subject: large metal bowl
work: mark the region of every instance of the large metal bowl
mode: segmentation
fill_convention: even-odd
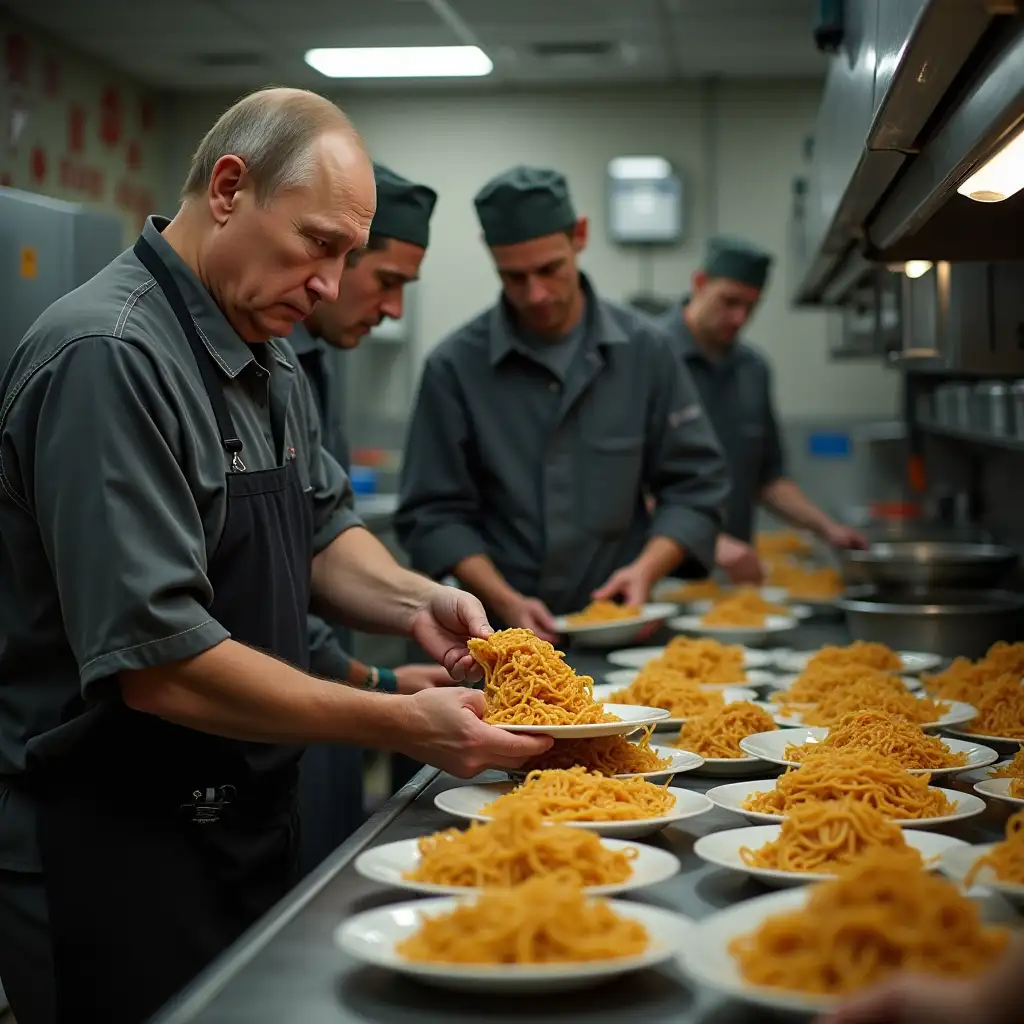
[[[1024,636],[1024,595],[1004,591],[982,590],[933,590],[895,595],[869,587],[851,589],[836,604],[845,614],[849,630],[855,639],[885,643],[893,649],[928,652],[950,657],[962,656],[979,659],[995,641],[1018,641]]]
[[[998,585],[1015,565],[1017,557],[1013,550],[1001,545],[952,541],[903,541],[875,543],[865,551],[848,550],[841,553],[842,570],[847,583],[868,583],[888,589],[922,588],[984,588]]]

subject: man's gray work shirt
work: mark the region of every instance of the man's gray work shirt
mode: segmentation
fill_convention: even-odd
[[[6,369],[0,392],[0,777],[18,774],[59,757],[87,728],[98,703],[118,698],[116,674],[195,656],[230,636],[208,611],[213,595],[206,568],[225,524],[229,465],[195,359],[162,291],[129,249],[92,279],[51,306],[29,330]],[[169,267],[219,371],[248,472],[282,466],[292,450],[300,477],[312,498],[316,552],[358,522],[346,474],[321,447],[318,419],[310,390],[287,343],[272,339],[258,363],[195,275],[159,235],[164,222],[151,218],[142,232]],[[37,870],[31,807],[21,793],[0,781],[0,869]],[[281,450],[274,450],[274,424],[283,425]]]
[[[658,329],[638,314],[598,299],[586,279],[587,333],[563,380],[518,339],[506,304],[500,303],[443,341],[427,359],[409,430],[395,527],[416,569],[438,579],[471,554],[488,554],[514,589],[545,601],[555,614],[578,610],[613,572],[635,558],[652,535],[668,536],[710,568],[728,485],[722,453],[689,376]],[[652,519],[644,505],[648,490],[658,503]]]

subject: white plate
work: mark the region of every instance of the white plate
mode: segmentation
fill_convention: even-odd
[[[983,797],[990,797],[1018,807],[1024,806],[1024,799],[1009,795],[1009,785],[1013,780],[1009,778],[990,779],[976,783],[973,787],[974,792]]]
[[[726,703],[730,703],[746,701],[756,701],[757,695],[754,690],[741,687],[716,687],[710,686],[703,689],[720,693]],[[657,730],[679,729],[686,719],[671,717],[666,717],[655,724]],[[606,699],[622,688],[603,684],[594,687],[594,695],[596,700],[602,700]]]
[[[951,734],[968,740],[979,741],[989,744],[1004,753],[1009,752],[1015,753],[1024,743],[1024,739],[1008,737],[979,734],[955,728],[948,728],[944,730]]]
[[[728,626],[711,626],[703,624],[699,615],[686,615],[668,620],[668,627],[674,631],[708,637],[726,644],[737,643],[756,644],[763,643],[769,636],[794,629],[799,625],[799,621],[794,615],[767,615],[763,625],[754,627]]]
[[[976,717],[978,711],[972,706],[958,701],[940,701],[950,705],[950,710],[936,721],[932,722],[920,723],[921,728],[927,730],[947,727],[965,723]],[[784,714],[776,707],[773,717],[777,724],[788,727],[805,728],[801,712],[795,710],[788,714]],[[793,705],[794,709],[800,705]]]
[[[772,775],[775,770],[760,758],[746,756],[739,758],[704,758],[702,766],[694,773],[711,777],[747,777],[754,775],[763,777]]]
[[[563,822],[572,827],[583,828],[603,836],[631,839],[653,834],[678,821],[704,814],[712,809],[712,803],[705,795],[673,787],[667,791],[675,797],[675,807],[662,817],[624,821],[585,821]],[[434,802],[437,808],[456,817],[472,820],[487,821],[491,819],[481,813],[483,807],[515,788],[515,783],[493,783],[462,786],[443,791],[436,795]]]
[[[802,763],[784,760],[784,753],[787,746],[822,742],[828,735],[830,729],[821,727],[803,727],[798,730],[788,730],[757,733],[740,740],[741,749],[750,755],[774,764],[795,767]],[[996,751],[978,744],[952,739],[942,739],[952,753],[966,753],[968,757],[967,765],[935,769],[906,769],[912,774],[929,774],[933,776],[958,774],[969,770],[983,768],[994,763],[999,757]]]
[[[990,852],[998,844],[966,845],[949,849],[942,857],[939,868],[946,876],[962,885],[966,877],[978,859]],[[989,866],[984,866],[978,873],[969,892],[971,896],[984,897],[993,891],[1019,906],[1024,904],[1024,885],[999,881]]]
[[[929,671],[939,665],[942,660],[941,656],[922,652],[901,651],[902,671],[911,674],[916,674]],[[811,657],[819,652],[818,650],[806,651],[784,650],[776,650],[775,655],[775,664],[781,671],[798,673],[803,671]]]
[[[707,795],[716,806],[739,814],[754,822],[764,824],[783,822],[785,815],[754,812],[743,808],[744,801],[753,794],[776,789],[777,779],[770,779],[733,783],[717,787],[708,791]],[[981,813],[985,810],[985,802],[979,797],[952,790],[938,788],[948,801],[957,805],[954,814],[924,819],[891,819],[902,828],[924,829],[959,821]]]
[[[770,684],[775,690],[782,691],[788,691],[800,676],[797,674],[782,675],[774,674]],[[917,692],[923,690],[923,685],[920,679],[910,676],[901,676],[900,678],[905,687],[912,692]]]
[[[607,647],[630,643],[640,639],[644,633],[658,627],[677,612],[677,606],[672,603],[648,603],[643,606],[640,615],[628,618],[612,620],[605,622],[575,625],[570,624],[568,616],[555,617],[555,624],[558,632],[571,638],[575,647]]]
[[[726,684],[706,683],[700,684],[700,689],[711,692],[721,692],[724,686],[732,689],[756,686],[771,686],[776,678],[775,673],[760,669],[745,669],[746,680]],[[606,691],[601,687],[608,687],[607,694],[626,688],[639,676],[640,669],[622,669],[610,670],[602,675],[604,684],[596,684],[594,688],[595,699],[608,699],[597,697],[598,690],[604,695]]]
[[[652,745],[650,749],[660,758],[671,758],[671,763],[668,767],[650,772],[620,774],[613,777],[620,779],[631,778],[641,778],[652,779],[663,778],[700,769],[704,763],[704,759],[697,754],[674,747]],[[506,769],[502,769],[510,777],[514,779],[524,779],[529,772]]]
[[[652,725],[668,717],[670,713],[666,710],[632,705],[604,704],[605,712],[616,716],[620,721],[575,725],[509,725],[499,724],[495,726],[509,732],[527,733],[541,735],[549,735],[557,739],[563,739],[585,737],[593,738],[616,735],[627,735],[645,726]]]
[[[651,661],[662,656],[665,651],[665,646],[659,647],[645,647],[629,648],[611,652],[607,655],[607,659],[611,664],[624,668],[639,669]],[[770,652],[748,649],[744,649],[743,657],[745,669],[765,667],[773,663],[773,656]]]
[[[370,848],[359,855],[354,864],[355,870],[363,877],[384,885],[432,895],[466,895],[483,890],[478,888],[437,885],[405,879],[405,873],[416,869],[420,862],[418,839],[413,838]],[[674,876],[680,868],[679,859],[670,852],[645,844],[632,844],[622,840],[602,839],[602,845],[612,851],[637,850],[637,857],[631,862],[632,874],[622,882],[587,887],[585,891],[591,896],[606,895],[634,890],[658,884]]]
[[[825,873],[805,873],[747,866],[740,855],[740,849],[745,847],[755,851],[779,838],[782,825],[761,825],[723,830],[705,835],[698,839],[693,848],[694,854],[711,864],[750,875],[773,887],[788,887],[830,879],[832,875]],[[904,835],[905,842],[919,851],[926,862],[941,855],[950,848],[958,846],[969,847],[964,841],[933,832],[907,830]]]
[[[486,965],[414,963],[397,956],[395,946],[418,930],[426,917],[453,911],[460,901],[453,896],[384,906],[355,915],[341,924],[335,932],[335,943],[348,955],[359,962],[389,969],[435,987],[464,992],[516,993],[536,994],[578,990],[636,970],[655,965],[678,955],[693,923],[677,914],[650,905],[621,901],[610,901],[616,914],[641,922],[647,929],[651,940],[648,951],[635,956],[573,964],[543,965]]]

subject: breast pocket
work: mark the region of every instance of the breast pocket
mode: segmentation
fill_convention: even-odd
[[[643,437],[618,437],[586,442],[583,472],[583,520],[588,530],[603,536],[616,536],[625,533],[631,524],[638,504],[643,464]]]

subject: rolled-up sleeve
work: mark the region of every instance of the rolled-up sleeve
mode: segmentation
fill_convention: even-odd
[[[729,478],[723,453],[689,372],[671,352],[668,342],[659,339],[653,364],[655,380],[650,408],[645,456],[646,485],[657,502],[650,529],[651,536],[666,536],[679,544],[709,572],[713,567],[715,543],[723,522],[723,509],[729,490]]]
[[[765,389],[764,402],[765,413],[763,458],[758,482],[761,490],[785,475],[785,458],[779,429],[775,414],[772,390],[771,370],[765,365],[764,374]]]
[[[298,385],[303,391],[302,395],[308,434],[308,470],[314,517],[314,554],[318,554],[346,530],[364,525],[354,508],[354,496],[349,477],[341,466],[322,444],[322,428],[311,387],[304,373],[298,373]]]
[[[441,359],[434,356],[426,362],[409,428],[400,480],[400,501],[394,522],[397,535],[415,569],[435,579],[443,577],[466,557],[487,552],[487,546],[478,528],[479,494],[469,467],[467,449],[470,442],[467,417],[454,375]]]
[[[151,360],[127,341],[105,337],[78,338],[32,373],[3,412],[4,486],[35,520],[60,599],[60,611],[84,689],[123,670],[149,667],[197,655],[228,638],[229,633],[207,610],[212,598],[202,520],[175,448],[182,426]]]

